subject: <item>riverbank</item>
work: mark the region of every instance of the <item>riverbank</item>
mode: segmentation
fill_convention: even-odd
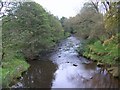
[[[56,49],[51,55],[48,59],[41,60],[31,61],[31,66],[22,76],[19,81],[19,82],[12,86],[12,88],[118,88],[118,83],[120,83],[117,79],[113,78],[110,74],[106,73],[106,70],[104,70],[101,68],[96,66],[96,63],[91,61],[90,60],[78,55],[78,54],[76,51],[77,48],[81,42],[80,40],[73,36],[71,36],[61,42],[59,44],[56,48]]]
[[[0,67],[0,72],[2,72],[0,76],[0,81],[3,81],[1,82],[0,83],[2,86],[2,88],[9,88],[10,84],[16,83],[17,78],[21,77],[22,72],[26,71],[29,67],[29,65],[25,60],[24,58],[14,58],[10,60],[8,61],[10,62],[2,62],[2,67]]]
[[[118,36],[119,34],[115,36],[113,36],[109,39],[107,39],[102,42],[99,40],[84,40],[82,45],[80,45],[77,51],[78,51],[79,55],[80,55],[92,60],[93,61],[97,62],[97,66],[102,67],[103,67],[116,78],[116,77],[119,78],[120,78],[119,75],[120,74],[119,71],[118,66],[120,65],[119,58],[120,57],[118,53],[118,51],[120,48],[119,49]]]
[[[52,14],[48,12],[39,4],[35,2],[20,2],[19,3],[15,2],[14,1],[12,7],[10,2],[10,8],[12,8],[5,16],[1,17],[2,23],[2,56],[1,54],[2,62],[1,69],[2,74],[0,77],[0,78],[2,81],[3,87],[9,87],[10,82],[14,81],[14,79],[12,79],[20,76],[22,72],[27,70],[29,66],[26,62],[26,60],[31,60],[36,59],[37,56],[44,54],[42,53],[49,50],[53,47],[62,39],[64,39],[64,37],[65,33],[60,22],[59,23],[59,19],[57,18]],[[14,12],[11,16],[10,12]],[[16,5],[15,7],[13,6]]]

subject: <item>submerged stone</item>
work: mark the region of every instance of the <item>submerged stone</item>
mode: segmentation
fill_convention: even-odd
[[[73,64],[73,66],[77,66],[79,65]]]
[[[57,56],[60,57],[62,56]]]

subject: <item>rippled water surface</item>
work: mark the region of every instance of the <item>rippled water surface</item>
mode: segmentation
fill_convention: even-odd
[[[107,70],[102,70],[102,69],[97,67],[95,63],[82,57],[79,57],[77,52],[76,51],[77,48],[80,42],[81,41],[77,40],[74,36],[72,36],[61,42],[54,53],[52,53],[50,58],[47,59],[49,60],[44,60],[32,61],[30,62],[31,66],[26,73],[24,73],[19,82],[12,86],[12,87],[19,88],[19,87],[24,88],[118,88],[120,82],[116,79],[112,77],[110,77],[112,76],[105,71]]]

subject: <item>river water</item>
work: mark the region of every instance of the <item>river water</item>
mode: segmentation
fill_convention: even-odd
[[[103,70],[103,69],[96,66],[96,63],[84,58],[85,57],[80,57],[76,51],[77,47],[79,46],[80,42],[78,39],[73,36],[70,37],[60,43],[56,49],[56,51],[52,53],[50,57],[48,59],[32,61],[30,63],[31,65],[27,72],[26,71],[20,79],[19,82],[12,86],[12,88],[52,88],[50,89],[55,88],[118,88],[120,84],[119,85],[120,81],[119,81],[111,76],[112,75],[108,74],[106,70]]]

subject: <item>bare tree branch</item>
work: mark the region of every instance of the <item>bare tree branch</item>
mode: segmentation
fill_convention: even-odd
[[[99,12],[98,4],[98,0],[97,3],[95,3],[91,0],[91,2],[94,6],[97,12]]]
[[[1,0],[0,2],[0,12],[2,10],[3,6],[3,2]]]

